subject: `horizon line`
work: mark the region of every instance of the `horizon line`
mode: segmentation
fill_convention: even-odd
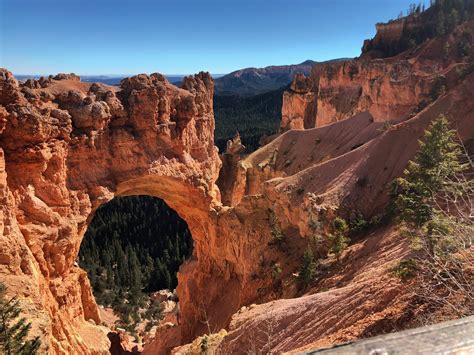
[[[177,74],[167,74],[158,72],[146,73],[143,72],[139,73],[117,74],[80,74],[72,72],[59,72],[55,74],[44,74],[20,73],[16,73],[12,72],[14,76],[20,75],[23,76],[40,76],[47,77],[51,75],[53,76],[59,74],[72,74],[76,75],[80,77],[95,77],[99,76],[110,77],[122,77],[133,76],[143,74],[149,75],[154,73],[158,73],[167,76],[187,76],[197,74],[200,72],[195,73]],[[212,73],[208,72],[212,75],[225,75],[230,73]]]

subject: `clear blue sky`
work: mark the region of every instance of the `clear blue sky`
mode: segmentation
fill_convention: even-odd
[[[214,73],[226,73],[245,67],[260,67],[275,64],[293,64],[309,59],[321,61],[336,58],[358,56],[364,39],[372,37],[375,33],[375,23],[395,18],[402,10],[406,12],[412,0],[166,0],[0,0],[0,66],[5,67],[17,74],[48,74],[60,72],[74,72],[80,74],[126,74],[160,72],[166,74],[179,74],[192,73],[204,70]]]

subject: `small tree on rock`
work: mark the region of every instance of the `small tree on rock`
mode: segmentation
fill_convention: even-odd
[[[14,297],[9,299],[6,296],[6,287],[0,282],[0,353],[3,353],[7,355],[25,354],[36,354],[41,344],[39,337],[29,340],[26,339],[31,327],[31,323],[27,323],[25,318],[18,318],[21,311],[18,300]]]
[[[434,200],[436,195],[446,184],[449,177],[465,170],[467,165],[460,163],[461,150],[460,146],[455,140],[455,131],[449,128],[449,123],[445,116],[440,115],[429,127],[425,134],[425,140],[420,142],[420,148],[413,161],[409,162],[403,177],[396,179],[392,187],[392,195],[394,199],[395,211],[401,221],[405,223],[410,230],[415,231],[422,229],[426,230],[425,236],[431,253],[434,254],[436,241],[431,237],[435,231],[442,227],[437,221]]]
[[[348,231],[348,227],[346,221],[340,217],[336,217],[333,223],[334,228],[334,232],[328,236],[330,243],[329,251],[335,255],[338,261],[341,254],[347,247],[350,241],[350,240],[347,236]]]
[[[455,132],[449,128],[449,124],[444,116],[440,116],[431,124],[426,132],[424,141],[420,143],[419,151],[413,160],[409,162],[404,176],[394,181],[392,194],[396,215],[401,223],[401,232],[413,239],[416,253],[411,261],[403,260],[397,267],[403,277],[406,270],[417,277],[415,293],[435,309],[450,309],[459,317],[474,314],[474,283],[472,270],[474,270],[474,254],[471,249],[474,244],[474,203],[474,180],[470,174],[474,166],[468,152],[455,140]]]
[[[315,261],[313,253],[309,246],[304,253],[302,263],[300,267],[298,276],[298,280],[303,287],[308,286],[310,282],[314,279],[317,269],[317,262]]]

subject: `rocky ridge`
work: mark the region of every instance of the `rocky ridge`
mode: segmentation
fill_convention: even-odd
[[[384,59],[370,59],[367,55],[351,61],[346,61],[325,65],[315,64],[308,78],[302,75],[296,76],[289,91],[285,92],[283,99],[281,131],[306,128],[318,127],[349,118],[361,112],[368,112],[379,122],[388,121],[394,123],[400,122],[412,117],[439,97],[441,93],[449,90],[459,83],[459,72],[466,61],[459,52],[463,34],[469,32],[473,22],[458,27],[452,34],[430,40],[422,45],[404,52],[396,56]],[[377,34],[376,39],[383,38],[387,36]]]

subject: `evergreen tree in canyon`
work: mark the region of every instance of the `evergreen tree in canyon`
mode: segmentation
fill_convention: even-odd
[[[147,294],[162,289],[174,289],[177,284],[176,274],[180,266],[192,253],[192,239],[186,223],[160,199],[147,196],[118,197],[98,209],[87,231],[79,253],[80,266],[87,271],[97,302],[102,305],[112,307],[122,318],[125,322],[130,322],[130,318],[139,322],[138,309],[144,307],[147,301]]]
[[[419,142],[420,148],[414,160],[410,161],[405,171],[405,176],[397,179],[394,183],[395,204],[399,217],[406,223],[417,229],[422,227],[433,219],[436,211],[433,200],[437,192],[439,192],[447,182],[449,176],[459,173],[466,169],[466,165],[460,163],[461,147],[455,140],[455,131],[450,129],[448,120],[443,116],[439,116],[430,126],[425,135],[425,140]]]
[[[31,327],[31,323],[28,323],[25,318],[20,318],[21,309],[20,309],[18,300],[14,298],[7,298],[6,293],[6,287],[0,282],[0,353],[8,355],[26,354],[36,354],[41,344],[39,337],[37,337],[31,340],[26,340]]]
[[[443,116],[439,116],[426,131],[424,140],[420,142],[420,148],[416,156],[407,166],[404,176],[395,180],[393,184],[393,198],[394,208],[403,234],[412,240],[414,259],[404,260],[393,270],[400,275],[411,275],[417,277],[419,286],[414,292],[431,307],[449,312],[454,312],[459,316],[473,315],[474,311],[474,287],[473,276],[470,271],[474,265],[474,254],[471,249],[474,242],[474,225],[473,216],[474,180],[471,175],[473,167],[472,158],[464,147],[457,141],[456,132],[449,127],[449,121]]]

